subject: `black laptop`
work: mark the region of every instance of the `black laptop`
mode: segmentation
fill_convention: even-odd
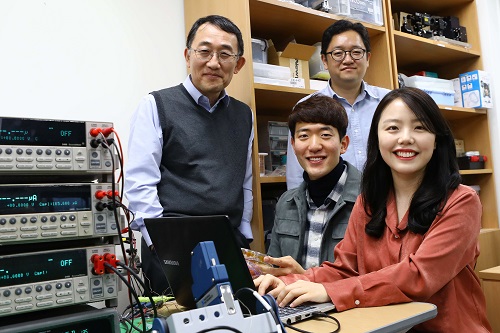
[[[191,253],[198,243],[204,241],[213,241],[216,249],[220,264],[224,264],[226,268],[233,293],[245,287],[255,290],[254,284],[241,250],[238,246],[231,223],[226,215],[214,215],[210,216],[193,216],[165,217],[149,219],[143,219],[161,264],[163,270],[177,303],[188,308],[195,308],[196,306],[191,289],[193,281],[191,274]],[[317,311],[327,312],[335,308],[332,302],[321,304],[310,304],[299,307],[305,310],[304,313],[296,314],[297,308],[288,308],[293,313],[280,313],[280,318],[286,323],[290,323],[310,317],[312,312]],[[245,297],[242,301],[247,307],[251,308],[249,299]],[[280,312],[286,310],[287,308],[280,308]]]
[[[196,307],[191,288],[193,281],[191,274],[191,253],[198,243],[204,241],[213,241],[215,246],[220,263],[225,265],[233,293],[244,287],[255,289],[253,282],[241,250],[238,246],[232,227],[227,216],[221,215],[214,215],[210,216],[195,216],[167,217],[148,219],[144,220],[145,224],[158,256],[165,275],[178,304],[190,308]]]

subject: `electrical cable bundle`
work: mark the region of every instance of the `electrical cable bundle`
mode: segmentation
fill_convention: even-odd
[[[121,226],[118,208],[120,208],[124,211],[127,222],[127,226],[124,228],[117,227],[119,243],[124,261],[123,263],[117,260],[114,265],[108,262],[103,264],[108,272],[114,272],[122,281],[126,286],[128,291],[129,304],[122,315],[120,321],[128,324],[128,332],[132,332],[132,329],[144,333],[148,331],[146,324],[147,318],[157,318],[157,305],[150,292],[141,278],[138,274],[136,242],[130,224],[133,219],[133,214],[122,202],[122,196],[118,193],[123,193],[124,188],[123,179],[124,179],[123,156],[122,146],[118,135],[114,129],[109,130],[115,134],[119,145],[117,146],[114,139],[107,139],[105,135],[101,132],[96,136],[95,143],[109,150],[112,156],[115,149],[121,169],[117,180],[115,176],[115,172],[112,172],[111,179],[112,188],[111,192],[112,204],[108,204],[108,209],[112,209],[114,213],[116,226]],[[141,318],[142,322],[142,329],[134,324],[134,318]],[[112,170],[115,170],[115,159],[112,158]],[[117,191],[116,184],[121,182],[120,192]],[[138,297],[145,293],[147,301],[140,297]],[[125,250],[125,243],[129,244],[128,250]],[[128,234],[124,238],[122,234]],[[119,266],[121,270],[116,267]],[[121,272],[124,270],[125,274]]]

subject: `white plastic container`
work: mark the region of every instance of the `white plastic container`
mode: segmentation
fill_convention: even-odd
[[[436,103],[437,104],[451,106],[455,105],[454,104],[454,91],[448,91],[450,90],[445,91],[439,90],[433,90],[421,89],[431,96]]]
[[[370,23],[382,26],[383,22],[382,7],[381,0],[349,0],[350,10],[350,16],[354,19]]]
[[[437,78],[422,76],[416,75],[404,78],[405,83],[407,86],[414,87],[422,89],[437,90],[441,90],[454,91],[453,82],[452,80],[441,79]]]
[[[255,62],[253,64],[253,72],[255,77],[269,78],[270,79],[285,80],[289,81],[291,77],[291,72],[289,67],[266,64]]]
[[[266,40],[262,39],[257,39],[253,38],[251,39],[252,45],[252,59],[254,63],[262,63],[267,64],[267,56],[268,44]]]
[[[418,88],[424,91],[430,95],[434,100],[437,104],[453,106],[455,104],[454,99],[455,91],[453,85],[453,81],[449,80],[415,75],[416,76],[404,77],[404,81],[406,86]]]
[[[329,12],[333,14],[341,15],[350,16],[351,12],[350,11],[350,0],[328,0],[330,8]]]

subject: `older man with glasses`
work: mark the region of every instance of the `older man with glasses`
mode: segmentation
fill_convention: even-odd
[[[252,214],[252,171],[251,152],[253,137],[253,117],[250,108],[245,104],[227,95],[225,89],[230,83],[234,74],[238,73],[245,63],[242,35],[238,27],[227,18],[215,14],[196,20],[188,35],[184,55],[190,74],[182,84],[150,93],[143,98],[132,118],[128,153],[130,158],[126,166],[125,183],[125,194],[135,218],[131,227],[142,232],[142,269],[151,288],[157,294],[164,294],[169,288],[142,219],[166,216],[219,214],[228,216],[241,247],[248,247],[252,237],[250,225]],[[179,237],[179,235],[164,235],[166,243],[170,237]]]
[[[366,73],[371,55],[370,40],[366,28],[360,23],[355,23],[345,20],[339,20],[327,28],[323,34],[321,48],[321,56],[324,66],[328,71],[330,75],[329,85],[316,93],[331,97],[341,102],[347,112],[349,122],[347,133],[350,139],[350,144],[347,150],[343,155],[343,159],[354,165],[358,170],[362,171],[366,160],[366,144],[371,121],[376,107],[380,101],[389,91],[388,89],[372,86],[363,80]],[[287,156],[286,178],[288,189],[296,188],[302,183],[304,171],[297,160],[289,138]],[[311,95],[303,99],[308,99]]]

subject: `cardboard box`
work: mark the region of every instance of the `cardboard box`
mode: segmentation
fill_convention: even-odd
[[[309,67],[308,62],[315,50],[316,47],[289,42],[283,49],[276,45],[271,41],[268,42],[269,47],[268,52],[268,62],[271,64],[281,66],[286,66],[290,67],[292,79],[304,80],[304,87],[309,90]]]
[[[461,90],[463,105],[464,107],[473,108],[491,108],[493,105],[491,94],[492,87],[491,86],[491,81],[488,73],[480,70],[470,71],[459,75]]]

